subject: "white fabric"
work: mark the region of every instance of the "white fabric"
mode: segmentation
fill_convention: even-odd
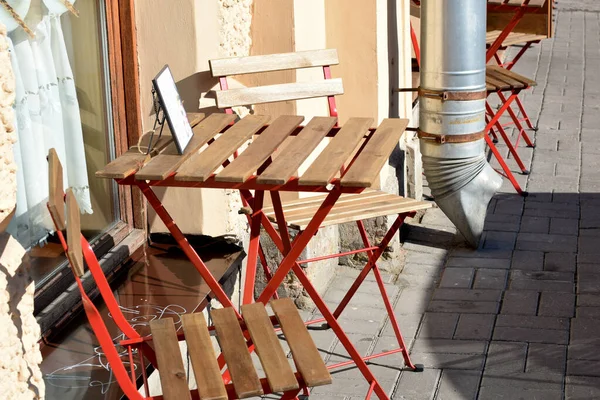
[[[42,242],[53,228],[46,206],[48,194],[48,172],[46,156],[50,148],[55,148],[63,166],[64,186],[73,188],[82,212],[92,213],[89,190],[82,130],[75,85],[67,54],[59,15],[45,15],[35,29],[35,39],[29,39],[21,29],[17,29],[9,35],[12,40],[11,46],[12,62],[17,84],[15,107],[18,143],[14,148],[18,168],[17,212],[8,230],[27,248]]]

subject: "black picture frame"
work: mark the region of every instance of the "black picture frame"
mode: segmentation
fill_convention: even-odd
[[[168,65],[165,65],[152,81],[153,86],[157,94],[158,99],[166,120],[168,124],[179,154],[182,154],[193,137],[193,132],[184,107],[180,97],[171,71]]]

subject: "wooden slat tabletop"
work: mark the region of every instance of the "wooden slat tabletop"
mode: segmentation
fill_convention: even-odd
[[[204,151],[193,156],[179,168],[176,176],[176,180],[187,181],[197,181],[201,182],[205,180],[218,168],[254,134],[268,122],[270,118],[267,116],[255,116],[251,115],[244,118],[232,127]]]
[[[305,119],[300,116],[280,116],[269,125],[270,116],[249,115],[231,126],[234,116],[227,114],[213,114],[193,128],[194,136],[184,155],[176,154],[173,143],[167,144],[160,153],[150,160],[140,153],[127,153],[96,174],[100,177],[122,179],[135,174],[135,179],[141,181],[150,180],[156,183],[169,179],[186,183],[166,183],[170,185],[203,187],[234,188],[241,184],[261,186],[269,185],[273,188],[292,182],[297,182],[298,191],[315,189],[301,189],[309,186],[323,192],[329,184],[338,182],[343,187],[354,188],[359,191],[372,185],[406,128],[408,121],[401,119],[385,119],[377,129],[373,129],[373,118],[350,118],[343,127],[335,127],[336,117],[314,117],[303,127],[298,126]],[[322,147],[321,153],[311,159],[311,155],[318,146]],[[255,137],[247,147],[240,149],[252,137]],[[506,77],[509,81],[517,82],[514,77]],[[328,142],[323,142],[326,136],[332,137]],[[275,153],[281,145],[283,147],[279,153]],[[340,179],[344,167],[348,167]],[[144,158],[143,163],[139,159],[140,155]],[[305,172],[299,172],[301,165]]]
[[[372,133],[364,149],[358,154],[356,159],[342,178],[341,181],[342,186],[361,187],[370,187],[375,180],[394,149],[398,144],[401,136],[408,125],[408,120],[396,119],[384,119],[375,132]]]
[[[163,180],[173,172],[210,140],[223,130],[227,126],[235,120],[235,116],[231,114],[212,114],[193,128],[193,136],[182,155],[179,155],[175,142],[171,142],[161,153],[154,157],[143,167],[136,173],[136,178],[142,180]]]
[[[284,184],[293,176],[301,165],[321,142],[325,136],[337,122],[337,118],[333,117],[315,117],[307,124],[297,136],[293,138],[293,143],[286,147],[266,170],[258,177],[257,182],[261,184]]]
[[[153,136],[149,133],[145,133],[140,141],[139,146],[132,146],[123,154],[108,164],[102,169],[96,172],[95,176],[101,178],[122,179],[134,174],[148,162],[154,154],[146,155],[144,150],[146,150],[151,136]],[[154,152],[159,153],[172,143],[173,141],[168,124],[165,124],[162,135],[158,139],[158,133],[154,136],[152,146]],[[188,113],[187,116],[191,126],[194,127],[204,119],[205,115],[201,113]]]
[[[503,5],[508,6],[519,6],[535,8],[540,8],[544,6],[546,2],[551,0],[528,0],[530,1],[524,0],[488,0],[488,5],[499,6]]]
[[[228,166],[226,170],[216,176],[216,181],[229,182],[243,182],[249,178],[273,153],[277,148],[303,121],[305,117],[297,116],[280,116],[254,141],[252,145]]]
[[[327,185],[331,180],[340,170],[343,164],[350,156],[373,123],[373,119],[369,118],[351,118],[347,122],[324,150],[311,165],[302,176],[299,181],[300,184],[311,185]]]

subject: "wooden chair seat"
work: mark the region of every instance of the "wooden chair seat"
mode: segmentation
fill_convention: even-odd
[[[547,35],[541,35],[532,33],[510,32],[502,44],[503,47],[507,47],[512,45],[516,45],[529,43],[534,42],[538,42],[547,38]],[[488,47],[492,45],[500,35],[503,32],[500,30],[494,30],[486,33],[486,43]]]
[[[198,387],[198,391],[201,399],[211,399],[246,398],[272,392],[284,392],[301,388],[331,384],[331,376],[307,330],[292,300],[285,298],[272,301],[270,304],[292,354],[293,361],[287,358],[265,307],[262,303],[255,303],[242,306],[242,314],[245,331],[232,308],[215,309],[211,313],[217,339],[230,375],[235,393],[228,392],[223,380],[204,315],[200,313],[183,315],[182,322],[189,353]],[[160,372],[164,400],[181,400],[190,398],[186,373],[178,343],[176,330],[172,318],[154,320],[150,324]],[[267,379],[261,381],[253,364],[245,337],[247,331],[254,345]],[[296,365],[297,372],[293,372],[292,365]]]
[[[399,214],[430,208],[432,203],[402,197],[377,190],[366,190],[359,194],[343,194],[323,222],[321,227],[362,220],[386,215]],[[283,202],[283,207],[288,227],[298,230],[304,230],[324,200],[327,195],[323,194],[306,198]],[[272,222],[276,221],[273,207],[266,207],[262,210]],[[246,214],[252,213],[250,208],[243,208],[242,212]]]
[[[538,85],[535,81],[525,77],[510,70],[497,66],[487,66],[486,71],[486,85],[488,92],[519,90],[525,89],[529,87]]]

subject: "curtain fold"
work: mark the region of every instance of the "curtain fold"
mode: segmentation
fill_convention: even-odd
[[[35,29],[35,38],[31,39],[21,29],[17,29],[9,34],[12,65],[16,80],[16,100],[14,105],[15,111],[18,143],[13,147],[18,168],[17,210],[8,231],[15,236],[24,247],[28,248],[43,242],[53,227],[46,205],[48,194],[48,171],[46,157],[50,148],[55,148],[63,166],[63,174],[64,186],[73,188],[82,213],[92,213],[87,173],[82,127],[74,80],[66,49],[59,15],[45,15]]]

